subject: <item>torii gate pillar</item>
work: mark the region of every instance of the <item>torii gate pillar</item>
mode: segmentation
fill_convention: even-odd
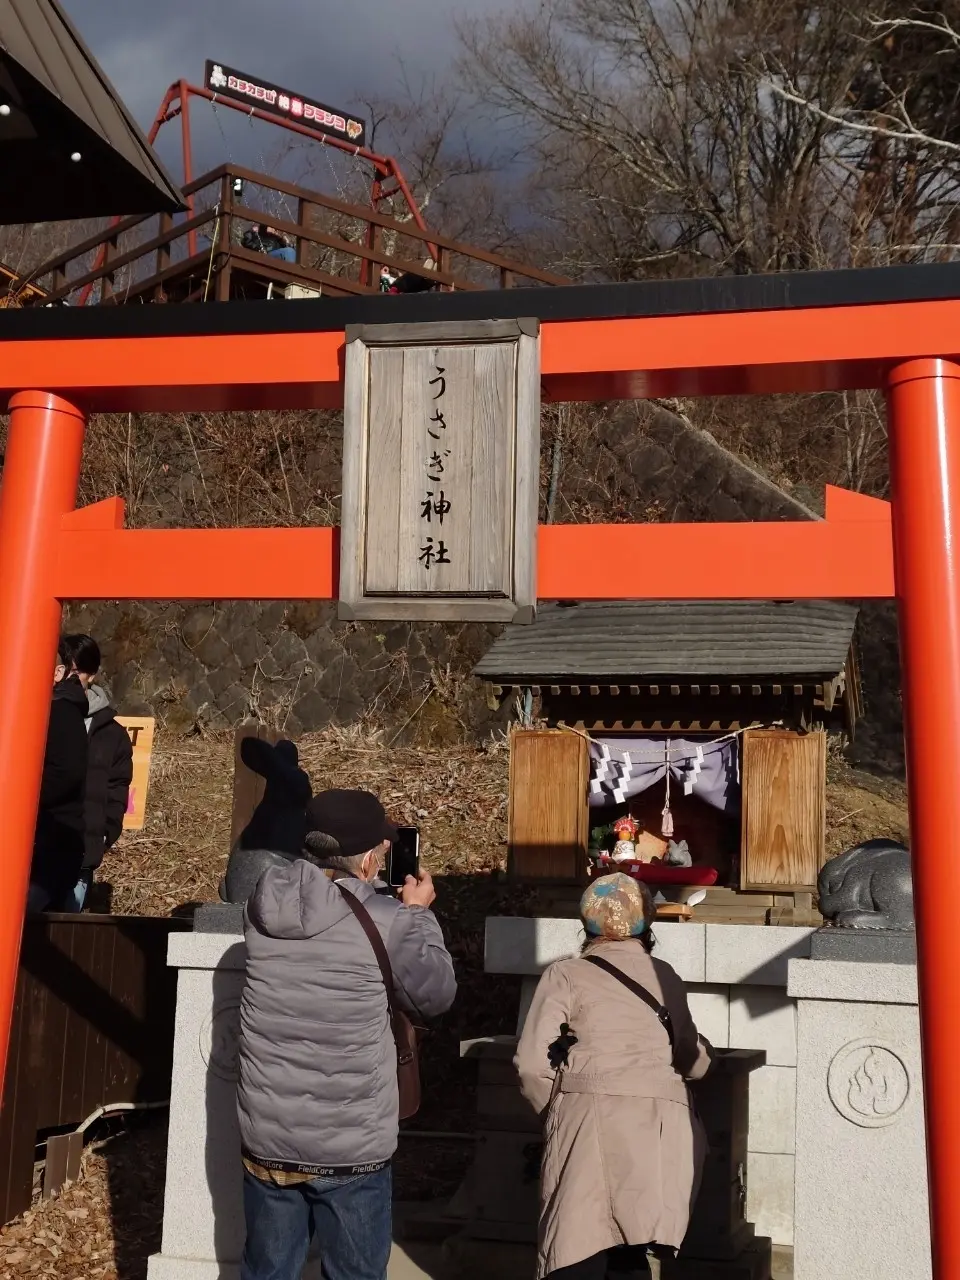
[[[895,572],[899,617],[914,888],[918,933],[920,1001],[934,1271],[937,1278],[960,1277],[960,1095],[955,1082],[960,1056],[960,1024],[952,991],[960,973],[960,777],[957,773],[960,753],[960,365],[936,358],[901,363],[888,379],[888,398]]]
[[[0,1081],[3,1077],[17,978],[20,946],[50,705],[53,674],[62,610],[54,586],[63,517],[75,508],[85,424],[84,415],[70,403],[52,394],[26,391],[12,397],[0,499],[0,635],[5,669],[4,712],[0,724],[0,836],[4,869],[0,908]]]

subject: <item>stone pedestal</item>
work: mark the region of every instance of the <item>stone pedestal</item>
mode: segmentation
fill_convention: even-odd
[[[226,932],[229,921],[237,919],[235,908],[212,904],[202,922],[213,931],[196,931],[171,935],[167,962],[179,970],[161,1253],[148,1260],[148,1280],[238,1280],[245,1233],[242,1206],[242,1169],[236,1105],[237,1060],[240,998],[244,979],[245,947],[241,934]],[[319,1265],[314,1259],[305,1269],[304,1280],[319,1280]]]
[[[916,970],[911,964],[823,960],[795,960],[790,963],[788,992],[797,1002],[798,1045],[794,1280],[930,1280],[931,1267]]]
[[[236,1100],[239,1012],[246,957],[243,936],[239,934],[240,908],[212,903],[195,915],[195,932],[171,934],[167,962],[178,969],[178,991],[161,1252],[148,1260],[147,1280],[238,1280],[245,1235],[242,1206],[242,1170]],[[391,1280],[410,1280],[427,1275],[395,1244],[388,1273]],[[301,1280],[320,1280],[319,1257],[311,1255]]]
[[[709,1146],[702,1183],[679,1257],[661,1264],[661,1280],[699,1280],[707,1275],[722,1280],[771,1280],[772,1241],[768,1238],[757,1238],[754,1225],[747,1220],[747,1168],[749,1117],[749,1073],[763,1067],[765,1055],[761,1051],[720,1050],[710,1073],[693,1087],[694,1100],[705,1129]]]
[[[171,935],[167,961],[178,969],[178,992],[161,1253],[148,1259],[148,1280],[237,1280],[244,1239],[241,1192],[242,1170],[236,1108],[237,1053],[240,997],[244,978],[245,950],[242,935],[196,932]]]
[[[721,1050],[710,1074],[694,1086],[695,1101],[710,1143],[701,1187],[680,1257],[660,1264],[661,1280],[771,1280],[771,1239],[757,1236],[753,1225],[746,1220],[750,1073],[763,1067],[765,1055],[760,1051]],[[542,1146],[540,1122],[522,1096],[513,1062],[517,1038],[502,1036],[467,1042],[460,1047],[464,1057],[478,1063],[478,1145],[475,1159],[467,1179],[447,1208],[447,1223],[462,1241],[492,1241],[534,1245],[539,1213],[539,1170]],[[433,1230],[439,1225],[435,1219],[413,1220],[406,1225],[413,1235],[429,1221]]]
[[[747,1216],[762,1237],[771,1237],[775,1246],[793,1246],[796,1048],[795,1003],[786,993],[789,960],[810,957],[811,942],[819,935],[811,928],[689,923],[656,925],[657,955],[671,964],[686,984],[691,1011],[698,1028],[715,1047],[763,1050],[767,1063],[750,1074],[747,1170]],[[540,974],[552,961],[577,954],[584,939],[579,920],[511,917],[493,917],[487,920],[485,967],[489,973],[520,975],[523,980],[518,1027],[520,1031]]]

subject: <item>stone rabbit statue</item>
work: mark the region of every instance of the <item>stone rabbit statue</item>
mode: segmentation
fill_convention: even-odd
[[[864,929],[913,930],[915,926],[910,852],[903,844],[887,839],[875,839],[864,842],[826,862],[818,878],[819,908],[822,915],[836,927]]]

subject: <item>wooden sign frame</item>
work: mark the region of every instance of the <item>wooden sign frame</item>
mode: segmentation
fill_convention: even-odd
[[[414,324],[354,325],[346,326],[342,503],[340,555],[339,619],[501,622],[531,623],[535,617],[540,433],[540,325],[538,319],[519,319]],[[508,343],[516,346],[512,432],[507,493],[512,509],[505,514],[511,534],[499,590],[427,594],[416,592],[374,593],[367,588],[368,492],[370,481],[370,415],[371,351],[387,348],[402,349],[432,346],[453,347]],[[476,530],[471,511],[471,535]]]

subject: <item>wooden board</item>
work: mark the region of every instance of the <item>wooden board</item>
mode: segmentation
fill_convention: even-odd
[[[535,319],[446,324],[348,327],[345,378],[340,588],[340,618],[499,621],[531,621],[536,600],[535,563],[539,467],[539,324]]]
[[[825,858],[826,733],[820,732],[801,734],[780,730],[751,730],[744,734],[742,761],[742,796],[741,889],[813,889]]]
[[[585,878],[587,869],[589,764],[587,743],[580,735],[561,731],[518,730],[511,736],[509,818],[509,870],[514,876],[535,879]]]
[[[265,779],[247,768],[240,757],[240,744],[246,737],[254,737],[275,744],[281,737],[280,733],[255,720],[249,720],[242,723],[235,733],[233,795],[230,847],[231,852],[250,820],[265,791]]]
[[[169,933],[188,931],[192,924],[186,918],[110,916],[47,914],[25,921],[10,1049],[0,1111],[0,1224],[30,1207],[37,1132],[76,1127],[100,1105],[135,1101],[160,1102],[170,1097],[177,976],[166,962]]]

